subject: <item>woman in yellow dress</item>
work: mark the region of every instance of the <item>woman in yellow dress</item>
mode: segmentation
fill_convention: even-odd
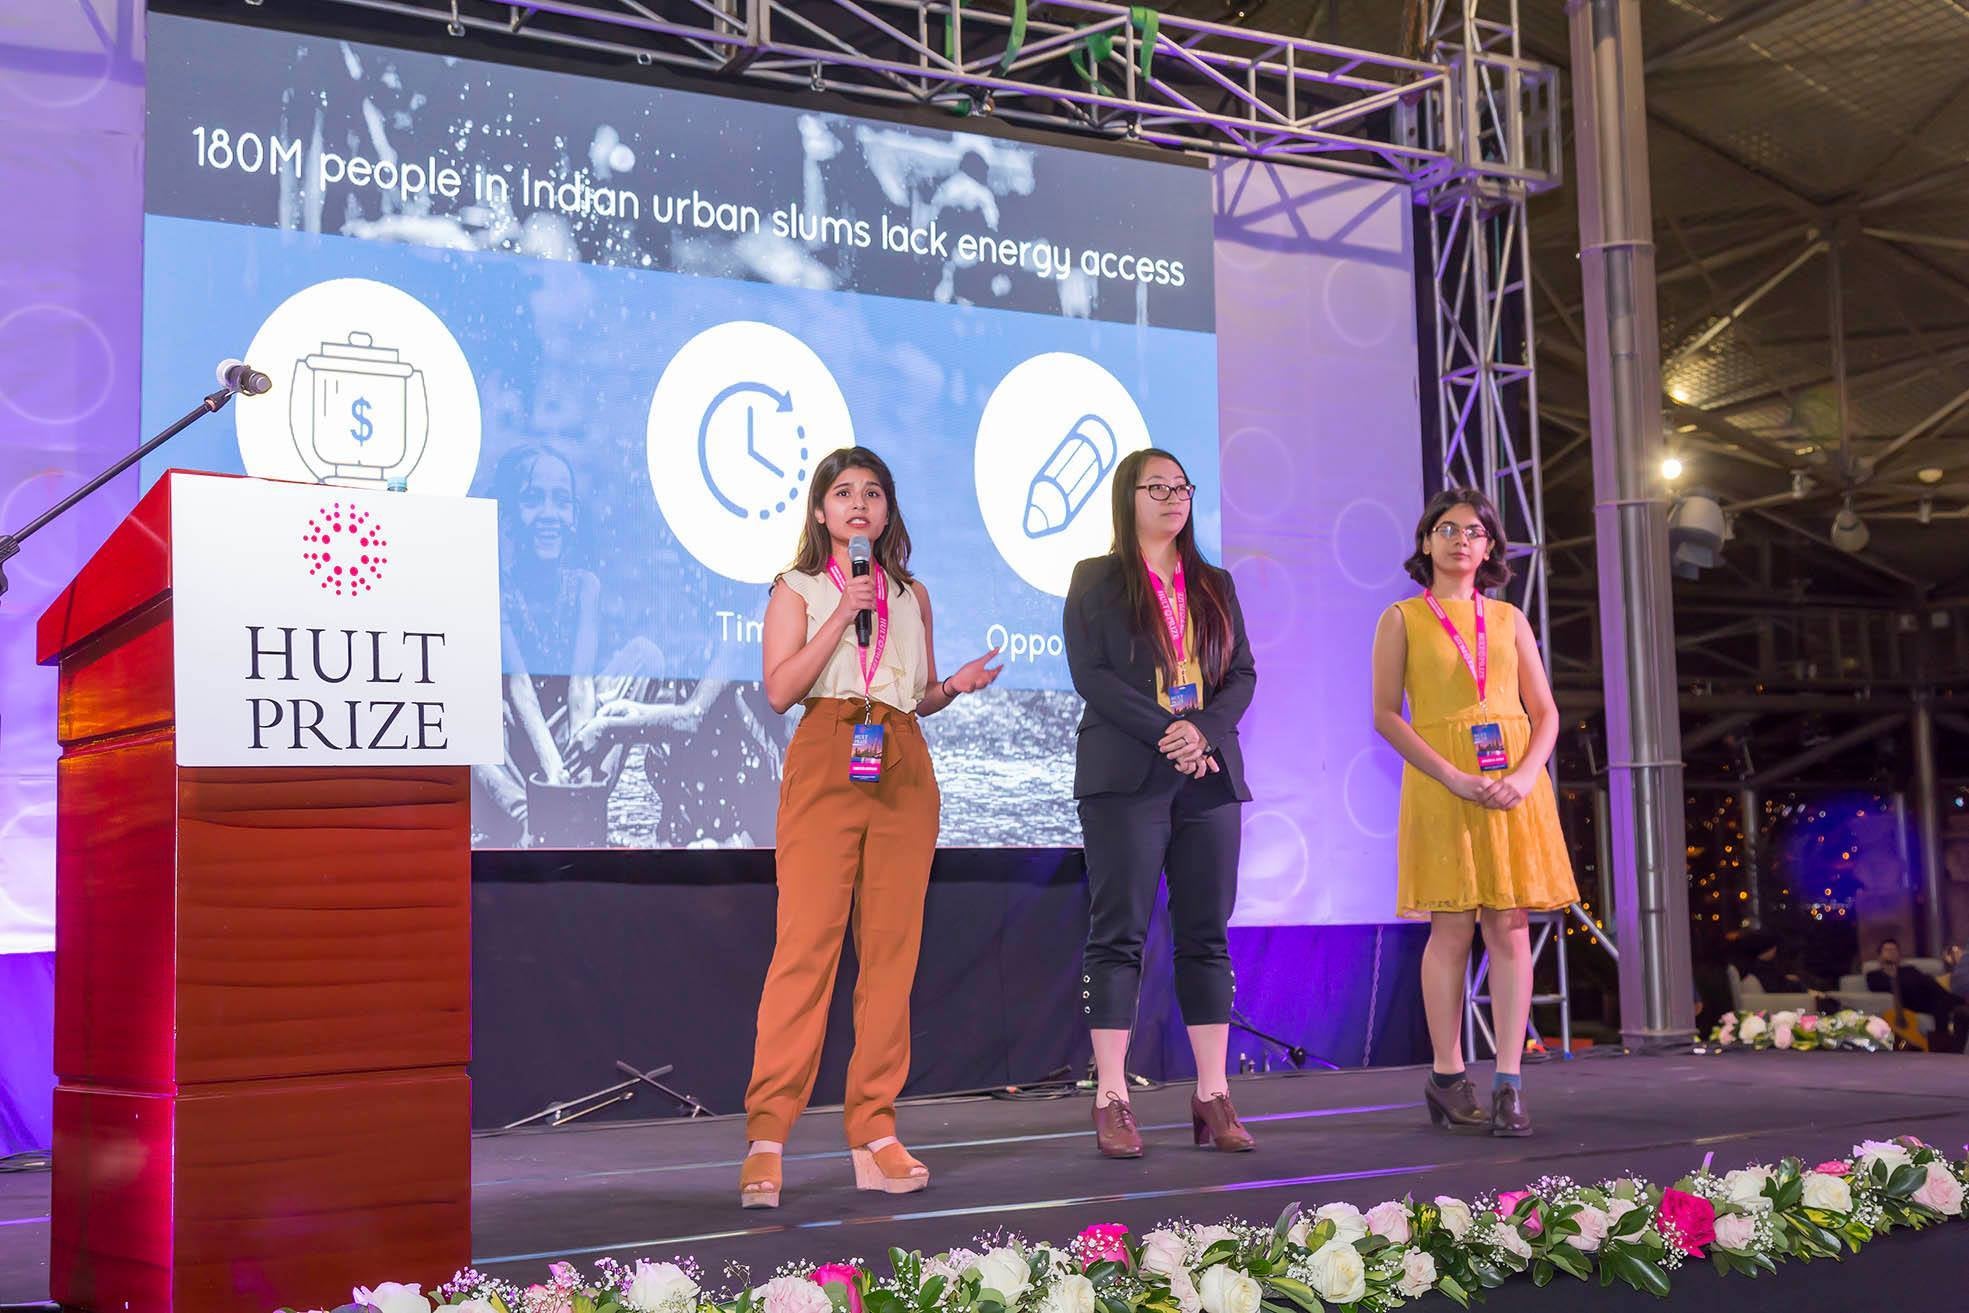
[[[1432,922],[1420,970],[1434,1059],[1425,1097],[1433,1123],[1453,1132],[1530,1135],[1519,1070],[1533,986],[1527,911],[1563,908],[1578,897],[1546,767],[1558,734],[1557,711],[1529,623],[1515,606],[1482,595],[1510,580],[1500,517],[1481,490],[1448,489],[1430,501],[1416,529],[1415,552],[1405,567],[1424,591],[1387,609],[1378,624],[1372,653],[1375,728],[1404,758],[1397,845],[1399,914]],[[1461,1044],[1465,968],[1478,924],[1489,952],[1492,1022],[1499,1049],[1488,1115],[1465,1072]]]

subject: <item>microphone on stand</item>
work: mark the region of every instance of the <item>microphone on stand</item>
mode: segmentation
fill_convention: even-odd
[[[871,573],[871,547],[866,535],[854,535],[848,545],[853,577],[865,577]],[[864,608],[856,614],[856,633],[859,646],[866,648],[870,644],[871,635],[872,613]]]
[[[271,380],[268,375],[254,369],[241,360],[235,358],[221,361],[214,374],[221,385],[234,392],[248,396],[258,396],[271,390]]]

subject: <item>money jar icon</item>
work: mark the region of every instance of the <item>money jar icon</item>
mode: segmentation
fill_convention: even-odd
[[[297,453],[319,482],[338,486],[383,488],[393,479],[407,479],[424,454],[429,432],[429,408],[423,372],[399,358],[397,349],[376,346],[370,333],[352,330],[343,342],[322,342],[319,350],[296,362],[289,402],[291,428]]]

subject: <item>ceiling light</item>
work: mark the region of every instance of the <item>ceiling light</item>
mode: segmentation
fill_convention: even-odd
[[[1661,474],[1664,479],[1671,482],[1681,477],[1684,471],[1684,464],[1678,457],[1668,456],[1661,462]]]
[[[1927,484],[1934,484],[1940,482],[1945,477],[1945,472],[1941,467],[1923,467],[1917,472],[1917,476],[1920,481]]]
[[[1830,536],[1834,546],[1849,553],[1857,553],[1863,550],[1870,540],[1870,530],[1850,504],[1841,508],[1836,514],[1832,523]]]

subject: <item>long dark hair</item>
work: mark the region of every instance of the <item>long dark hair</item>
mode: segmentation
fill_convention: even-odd
[[[1507,544],[1498,510],[1488,496],[1480,488],[1446,488],[1433,497],[1423,511],[1415,532],[1413,553],[1403,564],[1411,578],[1425,588],[1432,587],[1434,570],[1424,545],[1444,515],[1458,505],[1470,505],[1489,536],[1489,554],[1478,566],[1474,585],[1480,590],[1495,589],[1509,582],[1513,573],[1506,559]]]
[[[800,544],[790,570],[811,575],[824,572],[833,550],[832,540],[821,515],[826,494],[846,470],[862,468],[874,474],[883,491],[887,507],[886,526],[872,544],[874,559],[891,581],[904,588],[915,582],[908,569],[912,545],[897,498],[893,473],[881,457],[868,448],[857,446],[835,450],[822,459],[816,469],[809,487],[804,528]]]
[[[1173,683],[1183,654],[1175,651],[1148,576],[1139,541],[1135,509],[1136,486],[1148,461],[1159,457],[1184,469],[1177,457],[1162,449],[1150,448],[1131,452],[1121,460],[1114,474],[1111,495],[1114,539],[1111,552],[1121,563],[1125,606],[1135,638],[1154,644],[1167,681]],[[1228,668],[1234,636],[1228,588],[1224,573],[1204,560],[1195,542],[1194,507],[1174,540],[1186,577],[1190,624],[1195,627],[1199,660],[1208,684],[1220,684]]]

